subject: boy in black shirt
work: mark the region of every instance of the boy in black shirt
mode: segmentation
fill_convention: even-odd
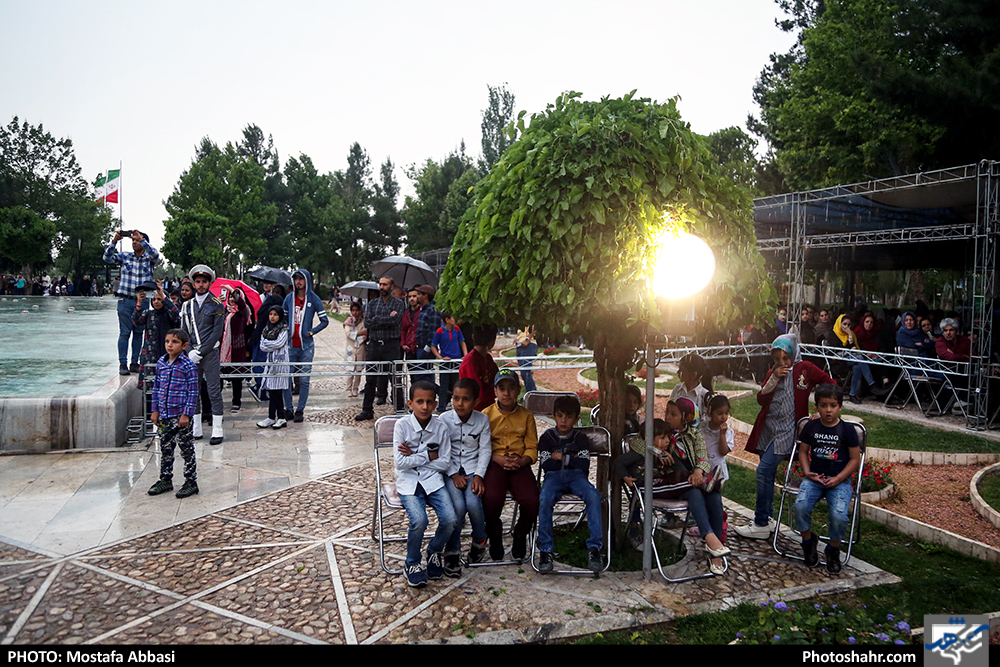
[[[811,421],[803,428],[798,456],[804,476],[794,508],[795,525],[802,535],[802,544],[806,565],[810,567],[818,565],[817,538],[810,530],[812,512],[820,498],[826,497],[829,508],[830,528],[830,541],[825,551],[828,572],[837,574],[841,570],[840,545],[848,526],[848,510],[852,495],[851,477],[860,465],[860,448],[854,427],[841,422],[839,415],[842,408],[843,390],[835,384],[821,384],[815,389],[815,399],[820,419]]]
[[[590,442],[586,435],[574,428],[581,411],[579,399],[575,396],[561,396],[554,401],[553,414],[557,426],[544,431],[538,442],[538,459],[545,475],[540,494],[538,521],[538,539],[541,552],[539,570],[542,574],[552,572],[554,563],[553,512],[554,504],[565,494],[574,494],[584,499],[590,536],[586,542],[589,551],[587,568],[598,574],[603,568],[603,559],[601,553],[603,542],[603,527],[601,513],[601,495],[588,480],[590,458]]]

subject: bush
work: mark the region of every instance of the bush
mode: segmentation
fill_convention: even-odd
[[[906,645],[912,643],[909,624],[905,615],[897,621],[893,614],[888,614],[885,621],[877,622],[868,617],[866,604],[859,608],[840,608],[836,605],[824,607],[817,603],[803,602],[798,606],[770,600],[766,603],[762,603],[757,622],[737,633],[736,637],[740,644],[787,644],[806,645],[827,644],[877,644]]]
[[[592,408],[596,406],[599,402],[598,389],[584,389],[576,392],[580,400],[581,407]]]

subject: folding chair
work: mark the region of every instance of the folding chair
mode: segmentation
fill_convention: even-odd
[[[376,483],[376,498],[374,502],[372,529],[372,539],[378,542],[381,566],[386,573],[392,575],[402,574],[402,569],[394,570],[389,568],[386,562],[385,549],[385,544],[389,542],[405,542],[407,538],[405,534],[386,535],[384,526],[385,516],[384,510],[402,510],[405,514],[405,509],[396,490],[395,481],[383,481],[379,451],[385,449],[393,450],[393,433],[396,422],[406,415],[390,415],[379,418],[376,422],[374,429],[374,452]]]
[[[932,376],[925,372],[914,371],[907,369],[902,369],[900,375],[886,396],[884,403],[887,407],[891,407],[902,410],[907,406],[912,398],[922,413],[928,415],[933,405],[937,405],[938,411],[941,412],[941,406],[937,401],[937,393],[935,386],[941,384],[942,380]],[[901,404],[889,404],[897,388],[901,386],[904,380],[909,391]],[[919,351],[915,349],[901,346],[896,348],[896,354],[901,355],[919,357]],[[928,403],[926,409],[920,401],[918,390],[925,386],[929,393]]]
[[[610,464],[611,455],[610,446],[610,432],[606,429],[598,426],[580,427],[579,430],[589,438],[591,461],[603,460]],[[556,516],[577,516],[573,525],[574,529],[579,526],[586,516],[585,502],[579,496],[568,494],[557,500],[553,512],[553,524]],[[601,572],[607,571],[611,561],[611,525],[610,508],[611,480],[609,475],[604,488],[598,488],[601,498],[604,532],[604,545],[606,553],[606,562]],[[531,551],[530,562],[532,567],[536,572],[540,571],[536,561],[537,545],[537,524],[531,535]],[[564,574],[594,574],[590,569],[553,569],[551,573]],[[537,480],[541,487],[543,473],[539,465]],[[568,509],[556,509],[562,506]]]
[[[644,525],[642,535],[650,534],[653,559],[660,574],[668,583],[679,583],[718,576],[712,572],[672,578],[665,572],[656,544],[656,535],[657,531],[667,534],[668,530],[663,524],[680,520],[680,530],[676,538],[676,548],[673,554],[677,554],[687,535],[688,530],[694,523],[688,509],[688,502],[684,499],[654,499],[652,510],[652,530],[648,531]],[[629,518],[638,507],[640,521],[644,521],[645,513],[643,488],[623,486],[629,502]],[[728,571],[729,565],[728,557],[723,557],[724,573]],[[687,548],[697,548],[701,547],[689,544]]]
[[[577,393],[566,391],[529,391],[524,394],[522,401],[523,407],[537,415],[542,415],[549,416],[553,414],[553,408],[555,400],[560,397],[566,396],[577,397]]]
[[[842,420],[847,425],[854,428],[860,448],[861,459],[859,467],[853,478],[854,482],[849,510],[851,521],[846,541],[847,553],[842,564],[846,566],[850,559],[853,545],[861,540],[859,521],[861,499],[860,486],[866,460],[867,438],[867,431],[861,423]],[[807,416],[796,422],[795,440],[786,471],[784,483],[782,487],[779,507],[775,520],[779,527],[774,531],[773,548],[779,555],[804,562],[804,557],[796,553],[783,551],[778,545],[783,512],[787,496],[798,496],[800,480],[792,480],[791,476],[800,443],[800,435],[803,428],[810,420]],[[813,530],[813,534],[823,541],[828,541],[829,537]]]

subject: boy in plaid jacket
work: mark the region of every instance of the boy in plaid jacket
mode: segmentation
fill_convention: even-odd
[[[183,353],[189,341],[188,333],[181,329],[170,329],[165,338],[166,354],[158,360],[153,388],[151,421],[159,427],[161,455],[160,480],[148,490],[148,495],[156,495],[173,490],[173,476],[174,448],[179,445],[184,461],[184,471],[185,483],[175,495],[179,498],[184,498],[198,493],[195,452],[193,443],[192,420],[199,397],[198,372],[197,366]]]

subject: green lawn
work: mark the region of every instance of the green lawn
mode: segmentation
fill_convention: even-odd
[[[995,474],[983,477],[980,481],[978,490],[984,501],[994,509],[1000,512],[1000,474]]]
[[[970,613],[981,614],[996,611],[996,602],[1000,595],[1000,566],[963,555],[943,547],[901,534],[873,521],[861,520],[861,541],[855,546],[853,555],[901,578],[901,584],[877,586],[824,598],[823,602],[848,607],[866,606],[868,615],[873,618],[893,614],[897,620],[906,613],[913,627],[921,626],[924,614]],[[735,638],[736,633],[756,622],[759,607],[752,602],[722,612],[688,616],[671,623],[645,629],[587,636],[576,643],[584,644],[724,644]],[[755,501],[754,472],[738,466],[730,466],[731,478],[724,488],[724,496],[752,508]]]
[[[1000,444],[968,433],[933,429],[909,422],[902,418],[897,419],[860,411],[852,411],[846,406],[843,414],[861,417],[868,432],[868,442],[870,446],[891,449],[953,453],[975,453],[1000,451]],[[749,396],[731,402],[731,414],[736,418],[747,423],[753,423],[760,409],[754,396]]]

